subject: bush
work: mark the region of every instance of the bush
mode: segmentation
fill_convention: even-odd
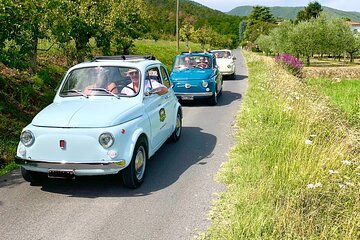
[[[275,61],[279,64],[280,64],[289,71],[295,76],[300,77],[302,76],[303,63],[300,60],[293,56],[289,54],[281,54],[275,57]]]

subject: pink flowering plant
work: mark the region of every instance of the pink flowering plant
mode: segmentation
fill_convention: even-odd
[[[280,64],[292,73],[294,76],[301,77],[301,76],[303,65],[302,61],[301,61],[295,57],[290,54],[281,54],[275,57],[275,61],[279,64]]]

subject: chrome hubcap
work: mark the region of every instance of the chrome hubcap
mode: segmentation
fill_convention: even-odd
[[[146,162],[145,157],[146,155],[145,150],[143,146],[140,146],[137,152],[135,160],[135,174],[137,179],[140,180],[141,180],[144,174],[145,170],[145,166]]]
[[[179,136],[181,132],[181,118],[180,114],[177,115],[176,126],[176,136]]]

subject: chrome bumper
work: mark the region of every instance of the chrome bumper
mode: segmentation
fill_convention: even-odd
[[[75,175],[98,175],[115,174],[125,167],[126,161],[124,160],[109,162],[82,163],[56,162],[37,161],[33,160],[18,158],[20,157],[15,157],[15,163],[22,166],[28,170],[42,172],[46,173],[50,170],[74,170]]]
[[[203,92],[195,93],[197,92],[191,93],[189,93],[185,92],[187,93],[180,92],[176,92],[175,95],[179,97],[185,96],[200,97],[212,96],[214,94],[211,92]]]

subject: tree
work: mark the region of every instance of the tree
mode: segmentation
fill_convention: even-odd
[[[255,42],[262,51],[268,56],[272,51],[272,45],[273,39],[268,35],[260,35]]]
[[[330,52],[340,60],[341,55],[346,52],[348,46],[346,45],[350,44],[352,34],[353,34],[349,26],[341,19],[334,19],[330,21],[329,26],[329,33],[331,37],[329,40],[329,52]]]
[[[301,22],[295,27],[293,32],[289,35],[291,43],[291,53],[292,53],[298,58],[300,57],[298,56],[302,56],[306,59],[306,63],[308,67],[310,64],[310,58],[318,49],[316,37],[316,30],[317,32],[316,26],[313,21],[308,21],[306,22]]]
[[[109,17],[112,24],[110,28],[111,36],[112,43],[116,50],[116,54],[129,54],[130,47],[132,47],[134,40],[138,38],[146,33],[148,29],[147,20],[150,18],[147,14],[146,8],[142,0],[125,0],[119,1],[113,0],[113,5],[112,10]]]
[[[277,27],[272,29],[269,34],[271,36],[272,40],[272,51],[275,53],[288,53],[292,52],[292,43],[290,38],[290,34],[294,31],[294,24],[289,21],[284,21]]]
[[[196,30],[194,33],[194,40],[200,44],[203,49],[205,49],[205,45],[209,43],[211,40],[212,34],[213,32],[211,28],[207,26],[205,26],[201,28]]]
[[[307,7],[304,8],[304,10],[299,11],[297,15],[297,22],[310,20],[310,19],[319,17],[321,12],[323,11],[321,4],[316,1],[312,2],[310,2]]]
[[[249,42],[254,43],[257,38],[262,34],[268,34],[271,28],[272,29],[275,25],[275,20],[271,12],[269,7],[255,6],[252,10],[248,18],[245,32],[244,33],[244,38],[243,42],[245,43]]]
[[[38,44],[39,39],[47,37],[48,30],[46,25],[47,17],[48,1],[42,0],[29,0],[20,2],[16,1],[3,0],[0,4],[0,23],[2,27],[2,33],[0,39],[1,54],[0,59],[3,62],[13,67],[24,68],[29,67],[36,73]]]
[[[193,24],[194,22],[194,18],[190,17],[186,17],[184,21],[182,26],[179,31],[180,38],[186,42],[186,48],[189,49],[189,42],[191,39],[191,38],[195,31],[194,28]]]

